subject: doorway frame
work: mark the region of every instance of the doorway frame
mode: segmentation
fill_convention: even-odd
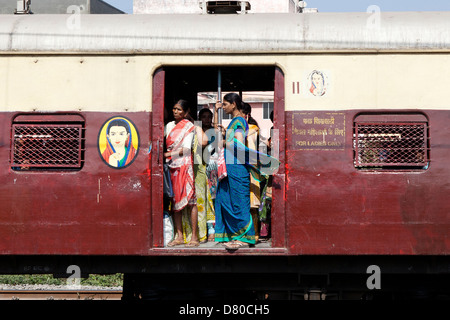
[[[150,154],[152,187],[150,196],[151,200],[151,224],[150,249],[157,248],[164,248],[163,219],[163,178],[164,118],[165,96],[165,86],[166,72],[163,65],[155,70],[152,76],[153,81],[152,86],[152,109],[150,122],[151,124],[151,141],[152,149]],[[272,246],[268,249],[264,248],[258,249],[258,252],[262,252],[275,248],[286,248],[286,214],[285,210],[286,194],[285,169],[286,161],[285,157],[286,151],[285,147],[286,143],[285,139],[286,135],[285,98],[285,79],[283,71],[277,65],[273,65],[274,69],[274,129],[279,129],[279,154],[280,166],[277,172],[273,176],[273,199],[279,199],[283,201],[277,201],[277,205],[272,207],[271,218],[271,234]],[[216,249],[209,248],[201,250],[211,251]],[[242,65],[243,69],[247,65]],[[191,248],[188,252],[192,252]]]

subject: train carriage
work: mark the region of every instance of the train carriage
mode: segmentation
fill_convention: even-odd
[[[450,13],[349,13],[209,15],[81,15],[0,16],[0,113],[2,128],[0,153],[2,185],[0,191],[0,270],[5,273],[64,272],[69,265],[79,265],[83,273],[126,273],[127,296],[143,295],[141,283],[167,285],[175,290],[184,274],[195,274],[226,290],[282,292],[285,299],[318,287],[325,296],[354,290],[360,295],[375,292],[366,287],[367,267],[377,265],[386,279],[394,274],[389,293],[398,289],[414,277],[432,277],[431,294],[449,294],[442,281],[448,281],[450,243],[447,192],[449,175],[447,138],[450,94],[447,87],[450,70]],[[163,151],[164,111],[170,110],[175,97],[195,101],[198,92],[217,90],[217,71],[221,69],[223,91],[273,91],[274,121],[280,166],[274,175],[271,242],[231,253],[219,246],[166,248],[163,237]],[[116,119],[128,127],[130,155],[126,162],[112,165],[106,157],[108,125]],[[230,276],[242,278],[242,287],[228,280]],[[399,285],[398,274],[407,277]],[[356,280],[347,280],[346,275],[354,275]]]

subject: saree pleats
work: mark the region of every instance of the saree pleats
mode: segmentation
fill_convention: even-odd
[[[174,204],[173,211],[180,211],[195,199],[194,173],[193,171],[192,154],[188,153],[178,157],[171,158],[168,164],[173,188],[174,196],[173,200]],[[194,128],[191,122],[187,120],[182,120],[176,125],[166,138],[167,150],[170,151],[179,149],[182,145],[183,141]]]
[[[252,219],[250,213],[250,193],[248,192],[250,185],[249,173],[244,165],[235,164],[227,165],[227,177],[220,181],[217,192],[215,211],[216,215],[215,240],[219,242],[238,240],[253,244],[255,243],[255,232]],[[247,189],[247,193],[242,191]]]
[[[255,231],[252,218],[250,214],[250,177],[249,172],[244,162],[240,161],[239,156],[235,151],[236,141],[233,134],[237,130],[241,130],[245,134],[248,130],[248,125],[242,117],[237,117],[232,120],[229,125],[227,131],[227,147],[224,151],[224,157],[226,160],[226,176],[222,177],[219,182],[216,196],[215,205],[216,222],[215,229],[215,240],[219,242],[225,242],[233,240],[237,240],[253,244],[255,243]]]
[[[214,219],[214,211],[213,204],[208,184],[208,181],[206,171],[206,164],[202,161],[201,152],[200,154],[201,149],[199,145],[197,135],[194,135],[194,141],[193,152],[195,161],[194,162],[195,189],[197,201],[198,219],[199,241],[201,242],[207,240],[207,219]],[[189,216],[182,215],[185,216],[183,220],[189,222]],[[190,225],[184,230],[189,231]],[[183,228],[185,228],[184,225],[186,223],[183,223]]]

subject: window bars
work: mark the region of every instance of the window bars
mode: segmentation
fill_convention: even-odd
[[[354,122],[354,166],[361,169],[366,168],[398,169],[407,167],[426,168],[429,162],[429,146],[428,127],[427,122],[402,122],[391,121],[387,122]]]
[[[11,166],[14,170],[65,169],[81,169],[84,159],[84,141],[83,124],[77,123],[13,123],[12,130]]]

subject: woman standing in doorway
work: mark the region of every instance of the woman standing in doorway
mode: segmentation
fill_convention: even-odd
[[[187,119],[189,116],[189,109],[186,100],[179,100],[173,108],[174,121],[168,123],[165,128],[167,152],[163,153],[169,166],[174,195],[173,200],[173,205],[175,234],[173,240],[167,244],[171,247],[184,244],[186,239],[188,247],[194,247],[199,245],[198,230],[198,221],[195,191],[192,155],[192,145],[194,134],[194,125]],[[183,235],[182,210],[187,208],[191,227],[192,235]]]
[[[226,249],[233,250],[255,243],[255,231],[250,211],[250,196],[249,192],[250,184],[250,180],[249,171],[245,164],[245,155],[241,151],[241,146],[245,146],[245,139],[248,129],[248,124],[242,116],[244,105],[240,96],[235,93],[230,93],[224,96],[223,104],[217,104],[216,109],[223,107],[224,111],[233,117],[226,131],[224,147],[219,166],[219,181],[215,205],[216,222],[215,229],[215,239],[219,242],[225,242]],[[226,167],[226,173],[223,171]]]
[[[196,151],[194,146],[194,157],[197,157],[197,162],[194,166],[196,188],[196,192],[199,216],[199,233],[201,229],[200,222],[200,216],[203,208],[204,215],[206,219],[207,233],[207,241],[215,241],[214,230],[215,219],[214,212],[214,208],[215,192],[217,184],[217,169],[215,164],[216,158],[216,153],[212,144],[213,140],[216,139],[216,132],[213,127],[212,124],[213,113],[208,108],[204,108],[199,111],[198,117],[202,124],[202,128],[197,128],[197,137],[203,137],[202,149]],[[202,239],[200,233],[200,242]]]

